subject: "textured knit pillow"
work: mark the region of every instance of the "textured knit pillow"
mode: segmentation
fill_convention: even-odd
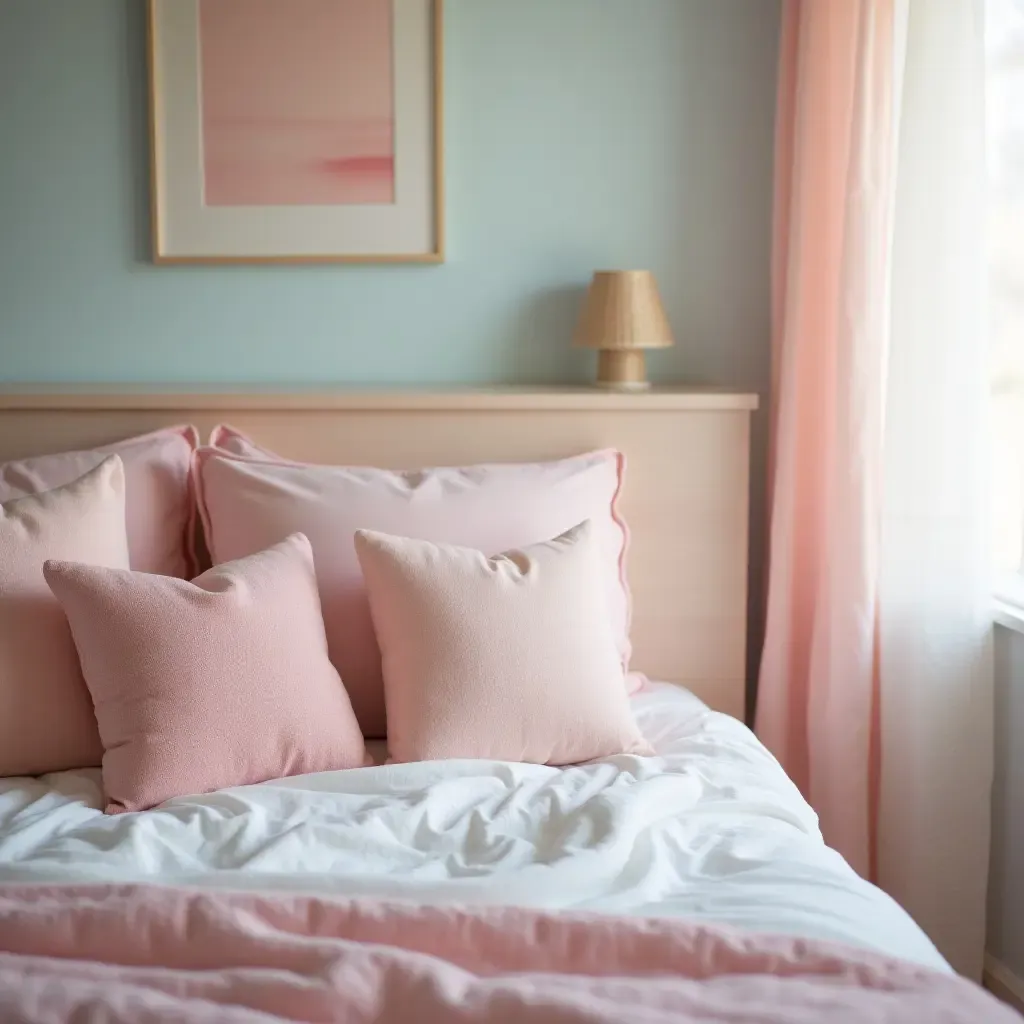
[[[199,793],[291,775],[362,766],[365,759],[364,743],[341,680],[328,659],[309,541],[297,534],[261,553],[208,570],[192,582],[53,560],[45,564],[46,579],[67,614],[93,701],[103,746],[103,780],[110,813],[146,809],[175,796]]]
[[[44,580],[43,563],[50,558],[82,559],[114,568],[128,568],[129,558],[125,527],[124,475],[120,459],[114,455],[74,482],[42,493],[15,498],[0,505],[0,776],[28,775],[100,765],[102,752],[94,715],[66,617]]]
[[[194,553],[195,504],[190,481],[190,462],[199,437],[192,426],[174,426],[89,450],[65,452],[0,463],[0,502],[53,489],[77,479],[116,453],[123,462],[126,524],[131,567],[139,571],[190,578],[197,570]]]
[[[331,658],[345,682],[364,736],[383,737],[386,729],[380,657],[353,540],[357,528],[470,547],[491,554],[548,539],[589,518],[592,522],[601,565],[597,586],[605,592],[609,631],[624,667],[628,662],[630,602],[624,568],[628,534],[616,507],[623,480],[623,458],[617,451],[603,450],[548,462],[428,468],[404,471],[358,466],[327,466],[292,463],[270,456],[225,426],[213,432],[217,444],[230,445],[232,454],[217,448],[200,448],[195,460],[197,498],[209,549],[214,563],[244,556],[296,531],[306,534],[312,542]]]
[[[601,585],[602,565],[592,525],[587,521],[555,539],[489,558],[478,551],[364,531],[356,533],[356,549],[362,566],[382,656],[390,755],[399,762],[446,758],[481,758],[563,765],[619,753],[651,753],[633,718]]]

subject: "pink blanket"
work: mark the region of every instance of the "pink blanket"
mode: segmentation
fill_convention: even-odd
[[[1020,1021],[1016,1014],[967,981],[854,949],[670,920],[647,920],[576,914],[555,915],[505,908],[467,910],[301,897],[202,892],[152,886],[18,887],[0,887],[0,1021],[51,1022],[76,1020],[233,1022],[326,1021],[407,1024],[557,1022],[764,1022],[949,1022],[976,1024]]]

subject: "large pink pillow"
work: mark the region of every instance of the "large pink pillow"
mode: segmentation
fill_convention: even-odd
[[[623,568],[629,535],[615,508],[623,479],[623,458],[617,451],[603,450],[551,462],[430,468],[402,472],[370,467],[337,467],[292,463],[275,457],[257,458],[258,448],[223,426],[213,433],[218,443],[230,443],[238,454],[215,448],[199,448],[195,461],[197,498],[208,545],[214,563],[239,557],[273,543],[292,532],[306,533],[313,547],[331,659],[344,680],[365,736],[376,738],[387,734],[380,657],[354,543],[355,530],[367,529],[474,548],[489,554],[554,537],[585,519],[592,520],[601,568],[599,580],[608,607],[608,629],[624,666],[628,664],[630,601]]]
[[[390,755],[398,762],[451,758],[479,758],[563,765],[619,753],[652,753],[633,720],[618,650],[609,629],[601,554],[592,524],[586,521],[557,538],[488,558],[476,550],[358,530],[355,540],[382,654]]]
[[[119,455],[124,467],[128,542],[132,569],[189,579],[197,570],[194,554],[194,502],[190,482],[190,461],[199,436],[192,426],[175,426],[89,450],[60,453],[24,459],[0,464],[0,502],[24,495],[38,493],[69,483],[97,466],[111,454]]]
[[[0,776],[28,775],[100,765],[102,749],[92,708],[66,617],[44,580],[43,565],[48,558],[82,559],[114,568],[128,568],[129,558],[125,528],[124,474],[120,458],[112,456],[74,482],[43,493],[14,498],[0,505]]]
[[[363,766],[366,750],[345,689],[328,658],[309,541],[296,534],[257,554],[212,568],[191,582],[70,562],[47,561],[45,578],[67,614],[95,709],[103,746],[103,779],[110,813],[146,809],[173,797],[297,774]]]
[[[286,461],[282,457],[258,444],[246,435],[227,424],[218,424],[211,430],[209,445],[227,452],[245,457],[266,460]]]

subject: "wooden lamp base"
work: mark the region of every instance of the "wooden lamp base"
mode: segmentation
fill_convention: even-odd
[[[633,348],[631,349],[599,349],[596,386],[612,390],[633,391],[647,390],[651,387],[646,377],[645,360],[643,349]]]

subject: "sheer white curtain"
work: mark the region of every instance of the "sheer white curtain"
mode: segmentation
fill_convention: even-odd
[[[1013,605],[1024,605],[1024,574],[1020,573],[1024,548],[1024,0],[986,0],[986,89],[989,197],[989,240],[994,438],[993,483],[995,550],[1000,595]]]
[[[980,978],[983,958],[992,768],[991,584],[988,485],[990,387],[985,306],[987,279],[985,242],[984,7],[982,0],[908,0],[899,114],[891,283],[891,326],[886,405],[879,598],[879,652],[880,778],[877,865],[879,884],[906,907],[960,972]]]

